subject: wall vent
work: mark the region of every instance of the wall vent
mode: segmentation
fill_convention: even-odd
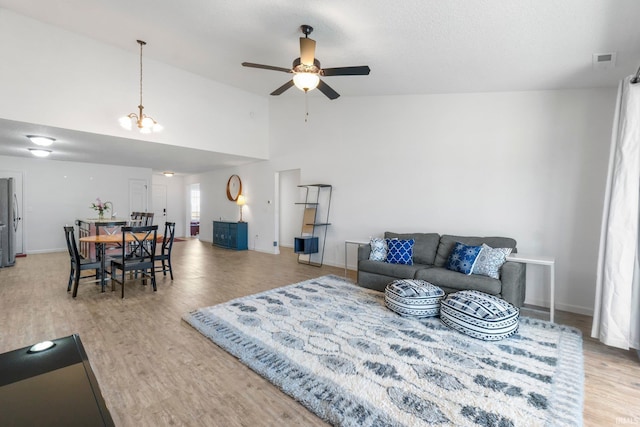
[[[616,57],[616,52],[611,52],[609,53],[597,53],[593,54],[592,59],[592,64],[594,69],[601,69],[599,70],[609,69],[615,67]]]

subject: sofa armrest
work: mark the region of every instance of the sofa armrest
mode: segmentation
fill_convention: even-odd
[[[526,264],[517,262],[507,261],[501,266],[501,279],[502,287],[501,292],[502,298],[517,307],[521,307],[524,303],[526,291]]]
[[[371,246],[369,245],[358,245],[358,261],[364,260],[368,260],[371,252]]]

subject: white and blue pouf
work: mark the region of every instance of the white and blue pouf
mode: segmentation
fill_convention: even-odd
[[[518,330],[519,320],[519,309],[503,299],[482,292],[471,290],[467,290],[449,294],[441,303],[440,319],[447,326],[472,337],[489,341],[501,340],[515,334]]]
[[[444,295],[444,291],[440,288],[424,280],[400,279],[392,282],[385,287],[385,304],[391,310],[403,316],[422,317],[431,317],[438,316],[440,312],[440,302]]]

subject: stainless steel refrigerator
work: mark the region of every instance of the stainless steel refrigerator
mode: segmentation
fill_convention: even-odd
[[[17,216],[16,209],[17,209],[16,198],[14,191],[14,178],[0,178],[0,267],[5,267],[15,265],[16,237]]]

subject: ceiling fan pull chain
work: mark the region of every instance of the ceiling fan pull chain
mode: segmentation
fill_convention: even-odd
[[[305,123],[308,122],[308,118],[309,114],[308,109],[308,91],[305,91]]]

